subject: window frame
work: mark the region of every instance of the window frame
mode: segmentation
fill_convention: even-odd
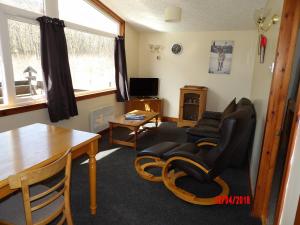
[[[0,117],[39,109],[47,107],[46,100],[42,98],[37,100],[27,101],[26,102],[24,97],[22,102],[18,102],[15,89],[12,56],[10,50],[8,26],[8,21],[9,19],[36,25],[37,23],[36,18],[44,15],[52,17],[59,18],[58,0],[44,0],[44,12],[43,14],[7,5],[0,3],[0,57],[2,57],[3,62],[0,61],[0,71],[3,71],[2,86],[3,104],[0,105]],[[119,36],[125,36],[125,21],[105,5],[98,0],[83,0],[89,4],[102,12],[112,19],[119,23]],[[66,26],[71,29],[112,38],[118,35],[110,33],[87,27],[67,21],[64,21]],[[105,95],[115,94],[115,88],[110,89],[95,91],[86,91],[83,93],[75,93],[77,101],[93,98]],[[27,100],[31,100],[30,96]]]

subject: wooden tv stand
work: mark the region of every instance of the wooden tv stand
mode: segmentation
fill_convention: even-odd
[[[125,106],[125,111],[126,113],[134,110],[139,110],[153,112],[159,113],[160,119],[162,118],[163,114],[163,99],[155,98],[132,98],[128,101],[126,101]]]

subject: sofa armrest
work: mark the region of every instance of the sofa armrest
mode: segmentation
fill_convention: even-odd
[[[222,114],[221,112],[206,111],[202,114],[202,118],[205,119],[210,119],[221,120]]]
[[[209,146],[216,147],[219,143],[220,139],[218,138],[202,138],[197,141],[195,143],[197,147],[205,146]]]

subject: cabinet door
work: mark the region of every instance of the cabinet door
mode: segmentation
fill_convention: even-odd
[[[201,92],[199,102],[200,102],[199,109],[199,113],[197,121],[198,120],[202,117],[202,115],[205,111],[206,110],[206,106],[207,92]]]
[[[199,110],[200,98],[200,94],[198,93],[183,93],[183,108],[182,119],[184,120],[197,121],[199,117]]]

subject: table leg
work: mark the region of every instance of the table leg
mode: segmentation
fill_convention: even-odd
[[[94,215],[96,214],[96,210],[97,206],[96,201],[96,159],[95,157],[98,151],[98,140],[96,140],[89,144],[89,150],[87,153],[89,157],[89,171],[90,189],[90,206],[91,214]]]
[[[139,128],[135,129],[134,130],[134,141],[133,139],[134,145],[134,149],[136,150],[137,149],[137,145],[138,133]]]
[[[155,125],[157,129],[158,126],[158,116],[156,116],[155,119]]]
[[[113,141],[113,133],[112,135],[113,126],[110,122],[109,124],[109,144],[112,145]]]

